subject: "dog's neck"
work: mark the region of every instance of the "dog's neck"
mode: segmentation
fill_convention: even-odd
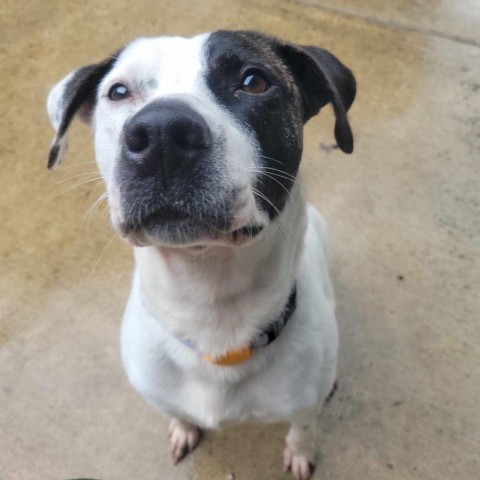
[[[139,247],[134,249],[137,268],[137,279],[145,307],[172,335],[193,341],[200,352],[218,354],[246,344],[280,312],[286,302],[296,275],[296,269],[306,226],[305,205],[300,188],[296,185],[281,214],[262,232],[261,237],[242,247],[229,247],[211,246],[202,252],[179,248]]]

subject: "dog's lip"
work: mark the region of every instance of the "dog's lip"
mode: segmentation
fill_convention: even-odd
[[[140,225],[147,225],[153,223],[164,222],[179,222],[183,221],[192,220],[193,217],[189,215],[185,212],[173,207],[168,208],[164,208],[155,210],[141,219]]]
[[[141,218],[138,222],[132,223],[123,222],[122,227],[123,233],[127,234],[131,231],[137,230],[151,226],[154,224],[164,224],[187,223],[197,221],[201,223],[206,221],[199,216],[194,216],[180,210],[173,208],[163,209],[155,210]],[[251,223],[231,230],[216,229],[216,232],[222,236],[226,235],[235,238],[243,236],[253,238],[262,232],[264,225]]]
[[[137,232],[153,226],[156,224],[177,223],[192,221],[193,217],[188,215],[180,210],[173,208],[163,208],[161,209],[157,209],[147,214],[132,222],[126,221],[121,222],[120,229],[124,235],[128,235],[133,232]]]
[[[235,223],[228,228],[229,219],[223,219],[224,228],[213,226],[219,223],[217,219],[209,220],[199,215],[192,215],[173,205],[152,210],[135,221],[117,222],[117,229],[125,240],[135,246],[145,246],[159,244],[182,247],[206,247],[216,245],[238,246],[247,244],[254,240],[264,229],[265,225],[257,222],[243,223]],[[198,232],[203,232],[199,238],[184,243],[168,242],[168,236],[162,239],[161,231],[156,230],[157,226],[168,231],[168,227],[181,228],[196,228]]]
[[[123,239],[132,245],[138,247],[159,245],[197,250],[205,249],[214,246],[243,246],[254,241],[264,229],[264,225],[247,225],[230,231],[218,230],[200,238],[182,243],[170,242],[148,232],[148,229],[141,225],[127,231],[124,227],[119,229]],[[170,223],[177,223],[174,219]]]
[[[247,237],[252,239],[262,232],[264,227],[263,225],[257,225],[251,224],[253,225],[246,225],[240,228],[234,230],[229,233],[234,240],[238,239],[240,237]]]

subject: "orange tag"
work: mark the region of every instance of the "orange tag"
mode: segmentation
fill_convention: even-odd
[[[253,352],[251,347],[247,346],[239,349],[235,349],[229,351],[223,355],[218,357],[213,357],[209,355],[204,355],[204,359],[211,363],[221,366],[230,366],[235,365],[241,363],[245,361],[251,357]]]

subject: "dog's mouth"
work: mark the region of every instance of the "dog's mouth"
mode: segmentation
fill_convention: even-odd
[[[171,207],[169,208],[164,208],[156,210],[146,215],[140,219],[138,227],[142,227],[147,229],[151,227],[155,227],[156,225],[170,223],[179,223],[184,222],[190,220],[192,216],[181,210]]]
[[[249,224],[236,228],[232,228],[232,220],[228,215],[220,216],[191,215],[184,211],[173,208],[162,208],[149,213],[134,221],[124,221],[118,227],[123,238],[129,243],[135,246],[158,246],[199,247],[213,245],[222,245],[239,246],[249,243],[258,237],[264,229],[264,225],[256,224]]]
[[[259,235],[263,231],[264,227],[263,225],[248,225],[232,231],[227,233],[231,236],[233,242],[242,241],[242,239],[253,239]]]

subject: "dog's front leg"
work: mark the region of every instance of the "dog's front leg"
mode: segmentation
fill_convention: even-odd
[[[292,470],[291,471],[297,480],[308,480],[314,472],[315,440],[315,423],[318,410],[313,409],[297,415],[292,419],[291,426],[285,441],[286,445],[283,454],[284,471]]]
[[[201,440],[201,430],[195,425],[179,418],[172,418],[169,427],[170,449],[171,457],[175,465],[195,449]]]

